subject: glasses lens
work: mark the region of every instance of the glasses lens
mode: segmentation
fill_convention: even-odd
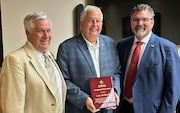
[[[137,23],[141,21],[144,22],[148,22],[148,21],[153,19],[150,18],[132,18],[131,21]]]

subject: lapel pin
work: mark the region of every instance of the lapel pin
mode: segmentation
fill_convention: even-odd
[[[151,45],[152,49],[154,46],[155,45]]]

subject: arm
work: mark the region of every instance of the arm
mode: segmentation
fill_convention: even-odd
[[[25,78],[24,71],[22,66],[19,62],[19,59],[17,59],[11,56],[7,56],[4,61],[1,72],[0,81],[1,87],[1,97],[0,102],[1,100],[1,106],[3,113],[24,113],[25,99],[26,86],[25,85]]]
[[[67,50],[66,51],[62,44],[61,46],[60,44],[58,51],[57,58],[57,62],[61,70],[67,86],[67,101],[74,105],[75,106],[80,109],[83,109],[86,104],[86,99],[90,96],[85,92],[83,91],[81,87],[78,86],[75,82],[75,81],[78,82],[85,82],[83,78],[82,80],[79,74],[79,70],[76,70],[76,69],[81,67],[74,66],[74,63],[77,64],[77,62],[80,62],[72,58],[73,57],[72,55],[70,51],[69,53],[71,54],[70,56],[67,52],[69,49]],[[74,78],[76,79],[73,79]]]
[[[176,107],[180,92],[179,88],[180,86],[179,70],[180,68],[180,60],[178,56],[178,53],[176,47],[173,46],[166,50],[167,62],[166,60],[165,68],[164,72],[165,76],[164,92],[162,100],[162,103],[159,110],[160,110],[160,113],[173,113]]]

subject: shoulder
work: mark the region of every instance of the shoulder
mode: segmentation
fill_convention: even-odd
[[[5,57],[4,61],[17,62],[22,62],[28,59],[26,59],[27,57],[26,58],[27,55],[26,50],[24,46],[22,46],[22,47],[12,52],[5,56]]]
[[[100,34],[99,37],[100,38],[106,41],[114,42],[113,38],[111,38],[111,37],[106,35]]]
[[[159,44],[159,46],[161,46],[165,48],[175,48],[176,50],[176,44],[168,39],[167,39],[163,37],[158,36],[154,34],[152,34],[152,38],[153,36],[155,38],[155,42]]]
[[[18,49],[13,51],[6,56],[16,57],[20,57],[23,53],[24,54],[26,50],[26,48],[27,47],[23,46]]]
[[[134,39],[134,36],[131,36],[127,37],[120,39],[118,43],[125,43],[130,41]]]
[[[61,44],[67,44],[75,42],[75,38],[77,37],[73,36],[75,37],[71,37],[63,41]]]
[[[160,50],[162,53],[164,51],[167,56],[172,56],[173,55],[178,56],[178,52],[176,44],[169,40],[163,37],[158,36],[154,34],[152,34],[152,38],[151,36],[153,42],[154,42],[156,49]]]
[[[83,40],[82,36],[83,35],[79,34],[77,35],[76,35],[65,40],[61,43],[59,44],[62,45],[71,45],[76,44],[74,43],[82,40]]]
[[[129,45],[131,45],[133,43],[134,37],[135,36],[128,36],[130,37],[122,38],[122,39],[118,41],[117,46],[118,47],[124,46],[122,47]]]
[[[109,36],[100,34],[99,37],[99,42],[102,44],[111,45],[115,46],[115,41],[113,40],[114,39]]]

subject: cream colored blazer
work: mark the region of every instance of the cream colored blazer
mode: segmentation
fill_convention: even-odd
[[[37,58],[27,43],[25,45],[16,51],[9,54],[4,60],[0,76],[0,102],[2,111],[0,111],[0,112],[5,113],[56,113],[56,106],[55,97],[53,96],[52,89],[48,81],[47,77],[45,73],[41,67]],[[61,107],[61,113],[65,113],[66,86],[64,80],[59,68],[58,69],[59,71],[62,84],[62,98],[63,104],[61,105],[57,105]],[[58,67],[55,61],[54,62],[57,67]]]

